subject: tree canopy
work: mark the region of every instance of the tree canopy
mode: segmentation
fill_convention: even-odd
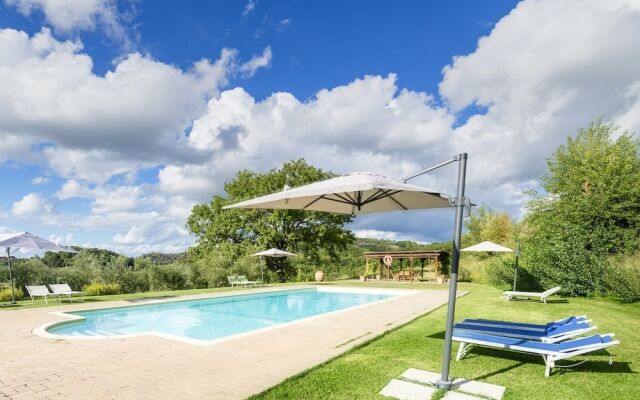
[[[355,239],[351,231],[344,229],[344,225],[352,220],[352,216],[348,215],[296,210],[265,210],[237,209],[221,210],[225,205],[282,190],[286,186],[295,187],[332,177],[331,174],[308,164],[302,159],[284,163],[280,169],[273,169],[266,173],[257,173],[246,170],[238,172],[234,179],[225,185],[226,197],[215,195],[209,204],[195,205],[187,222],[188,229],[197,237],[198,244],[192,251],[197,254],[220,250],[229,244],[240,245],[255,245],[259,248],[266,249],[273,247],[296,253],[303,253],[305,257],[312,260],[318,258],[323,251],[334,257]],[[267,267],[278,274],[279,279],[283,281],[294,273],[286,259],[266,258]]]
[[[548,171],[542,178],[543,193],[535,193],[528,206],[529,212],[527,224],[533,228],[523,255],[529,260],[531,270],[544,287],[559,283],[571,294],[591,295],[603,293],[606,262],[608,256],[638,249],[640,233],[640,171],[639,142],[627,132],[620,132],[616,126],[598,121],[579,131],[575,138],[571,138],[548,159]]]
[[[475,210],[472,210],[471,214],[465,222],[467,233],[463,239],[466,245],[471,245],[488,240],[503,245],[510,246],[514,241],[517,227],[511,216],[505,211],[493,211],[488,207],[482,205]]]

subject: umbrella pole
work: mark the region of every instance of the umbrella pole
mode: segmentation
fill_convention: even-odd
[[[517,275],[518,271],[519,253],[519,248],[520,244],[519,240],[517,241],[516,242],[516,254],[514,271],[513,290],[514,291],[516,291]]]
[[[261,279],[263,284],[264,284],[264,280],[263,265],[265,260],[261,256],[262,262],[260,263],[261,269]]]
[[[455,311],[456,293],[458,276],[458,268],[459,264],[462,224],[465,198],[464,197],[466,174],[467,153],[461,153],[454,158],[459,164],[457,192],[455,203],[455,217],[451,267],[450,276],[449,295],[444,348],[442,366],[442,374],[438,383],[438,387],[448,390],[452,387],[452,382],[449,376],[449,372],[452,342],[453,324]]]
[[[10,254],[10,247],[7,247],[6,249],[9,274],[10,282],[12,294],[12,299],[11,304],[16,304],[15,297],[14,287],[12,275],[11,261]]]

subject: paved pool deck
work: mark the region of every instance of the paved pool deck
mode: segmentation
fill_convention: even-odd
[[[44,324],[67,319],[51,313],[79,310],[95,309],[148,303],[144,301],[119,301],[68,305],[20,310],[0,311],[0,399],[155,399],[242,399],[265,390],[292,376],[340,354],[359,344],[439,307],[447,303],[448,290],[421,290],[407,289],[410,294],[381,302],[338,312],[207,346],[203,346],[152,336],[99,340],[69,340],[48,338],[35,335],[32,330]],[[170,300],[205,298],[243,294],[245,290],[214,294],[181,296]],[[279,290],[283,288],[248,289],[246,293]]]

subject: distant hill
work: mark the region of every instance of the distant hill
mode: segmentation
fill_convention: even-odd
[[[363,252],[388,251],[398,251],[421,250],[450,250],[451,246],[451,242],[435,243],[426,244],[413,241],[398,241],[382,239],[361,238],[357,238],[353,246],[359,249]]]
[[[185,252],[179,253],[172,253],[150,252],[152,253],[143,254],[137,258],[143,258],[151,260],[154,263],[158,265],[170,264],[171,263],[185,258],[186,256]]]

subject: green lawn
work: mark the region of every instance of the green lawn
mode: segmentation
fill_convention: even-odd
[[[606,300],[581,299],[571,298],[565,301],[558,299],[550,304],[522,301],[508,303],[499,298],[501,291],[483,285],[461,284],[461,288],[471,292],[457,301],[456,321],[469,317],[475,317],[536,322],[546,322],[567,316],[585,314],[597,324],[599,333],[615,332],[621,344],[610,349],[615,363],[609,366],[607,354],[589,355],[576,360],[589,359],[587,363],[569,369],[554,369],[552,377],[544,378],[544,365],[541,358],[511,352],[476,348],[460,362],[452,361],[451,376],[474,379],[507,386],[506,399],[581,399],[640,399],[640,377],[638,373],[640,362],[640,304],[623,305]],[[412,367],[434,371],[440,371],[446,306],[437,310],[328,362],[290,379],[252,399],[368,399],[383,398],[377,394],[391,379],[396,378],[405,370]],[[402,285],[408,287],[425,287],[422,285]],[[564,365],[575,363],[570,360]],[[457,343],[453,350],[457,352]]]

